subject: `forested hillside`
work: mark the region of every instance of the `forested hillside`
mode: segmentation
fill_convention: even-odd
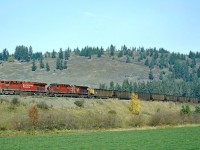
[[[1,65],[0,68],[0,78],[3,79],[16,80],[37,81],[51,83],[55,82],[60,83],[83,85],[90,86],[96,88],[124,90],[132,91],[136,92],[155,93],[172,95],[187,96],[195,97],[200,95],[200,53],[190,51],[189,54],[185,54],[170,52],[163,48],[128,47],[125,45],[118,49],[114,45],[110,45],[108,48],[87,46],[83,48],[78,48],[72,49],[70,48],[48,51],[44,53],[40,52],[33,52],[33,48],[21,45],[16,47],[13,54],[6,49],[3,50],[0,54]]]

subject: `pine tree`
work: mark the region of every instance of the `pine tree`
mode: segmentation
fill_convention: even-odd
[[[63,59],[63,52],[61,47],[59,53],[59,58],[62,59]]]
[[[50,67],[47,61],[46,66],[46,70],[47,72],[50,71]]]
[[[130,59],[128,55],[126,57],[126,63],[130,63]]]
[[[111,43],[110,50],[110,56],[114,56],[115,50],[115,45],[114,47]]]
[[[192,60],[190,67],[193,68],[196,66],[196,62],[195,58],[193,59]]]
[[[148,58],[147,58],[144,64],[146,65],[144,66],[149,66],[149,62]]]
[[[28,54],[29,60],[31,60],[33,56],[33,51],[31,45],[29,48]]]
[[[40,59],[40,69],[43,69],[45,67],[43,61],[43,59]]]
[[[163,80],[163,73],[161,72],[159,76],[159,79],[162,80]]]
[[[114,90],[114,82],[112,80],[110,83],[110,89],[113,90]]]
[[[150,70],[149,75],[149,79],[151,80],[155,79],[154,78],[152,70]]]
[[[7,49],[5,48],[3,51],[3,55],[2,53],[3,60],[7,61],[8,57],[9,57],[9,53]]]
[[[69,60],[70,54],[70,49],[69,47],[66,51],[65,49],[64,56],[65,60]]]
[[[67,69],[67,61],[65,60],[64,62],[63,69]]]
[[[60,69],[60,64],[61,66],[60,61],[60,60],[61,59],[57,58],[56,63],[56,69]]]
[[[52,57],[52,58],[56,58],[56,53],[54,49],[53,48]]]
[[[123,50],[119,51],[118,55],[118,59],[119,58],[123,56],[123,51],[121,51]]]
[[[200,65],[197,71],[197,75],[199,79],[200,78]]]
[[[32,71],[36,71],[37,68],[35,64],[35,60],[33,60],[32,65]]]
[[[58,69],[63,70],[63,60],[61,58],[60,63],[60,68]]]

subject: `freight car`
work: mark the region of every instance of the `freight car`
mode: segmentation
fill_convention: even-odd
[[[96,98],[113,98],[114,92],[113,90],[109,90],[99,89],[94,89],[93,97],[94,96]]]
[[[155,94],[151,94],[151,99],[153,100],[160,101],[164,101],[165,99],[165,95]]]
[[[147,101],[151,100],[151,94],[147,93],[138,93],[138,98],[142,100],[149,100]]]
[[[121,99],[131,99],[131,92],[125,91],[116,91],[116,89],[113,93],[113,97]]]
[[[170,101],[177,102],[178,98],[177,96],[169,95],[165,95],[165,99],[166,101]]]

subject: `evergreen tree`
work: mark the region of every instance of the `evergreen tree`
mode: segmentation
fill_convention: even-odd
[[[30,59],[28,51],[28,48],[22,45],[23,46],[16,46],[16,48],[14,54],[15,59],[23,61],[29,61]]]
[[[151,69],[155,68],[154,67],[157,63],[156,59],[152,58],[151,63],[150,61],[149,68]]]
[[[101,57],[102,54],[100,50],[98,50],[97,55],[97,57]]]
[[[194,59],[195,57],[195,53],[191,51],[189,53],[189,58]]]
[[[197,75],[199,79],[200,78],[200,65],[197,71]]]
[[[104,50],[102,46],[100,49],[101,55],[105,54],[104,53]]]
[[[35,64],[35,60],[33,60],[32,65],[32,71],[36,71],[37,68]]]
[[[149,75],[149,79],[151,80],[155,79],[154,78],[152,70],[150,70]]]
[[[67,69],[67,61],[65,60],[64,62],[63,69]]]
[[[110,88],[108,89],[114,90],[114,82],[112,80],[110,83]]]
[[[63,70],[63,61],[61,59],[57,58],[56,65],[56,69]]]
[[[130,63],[130,59],[128,55],[126,57],[126,63]]]
[[[62,48],[60,48],[59,55],[59,59],[63,59],[63,53]]]
[[[42,52],[35,52],[37,53],[33,53],[32,58],[33,59],[38,60],[43,59],[43,55]]]
[[[3,55],[4,54],[0,53],[0,60],[3,60]]]
[[[191,68],[195,68],[196,66],[196,62],[195,57],[194,60],[193,58],[190,66]]]
[[[33,51],[31,46],[30,46],[28,52],[28,56],[30,61],[31,60],[33,55]]]
[[[56,58],[56,53],[54,49],[53,48],[52,57],[52,58]]]
[[[47,72],[50,71],[50,67],[47,61],[46,66],[46,70]]]
[[[60,59],[58,58],[57,57],[56,64],[56,69],[60,69],[61,63]]]
[[[115,46],[113,46],[112,43],[109,49],[110,51],[110,56],[114,56],[115,50]]]
[[[123,56],[123,51],[121,51],[123,50],[119,51],[118,55],[118,59],[119,58]]]
[[[69,60],[70,55],[71,51],[69,47],[66,51],[65,49],[64,56],[65,60]]]
[[[148,58],[147,58],[144,64],[145,66],[149,66],[149,62]]]
[[[159,79],[162,80],[163,80],[163,73],[161,72],[159,76]]]
[[[43,61],[43,59],[40,59],[40,69],[43,69],[45,67]]]
[[[3,52],[2,57],[4,61],[7,61],[9,56],[9,53],[7,49],[5,49],[7,48],[3,49]]]
[[[75,55],[80,55],[80,51],[78,47],[75,49],[74,48]]]

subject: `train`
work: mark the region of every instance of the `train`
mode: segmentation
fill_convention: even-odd
[[[0,94],[3,95],[18,95],[22,94],[33,95],[40,95],[54,97],[71,97],[92,98],[99,98],[103,99],[112,98],[117,98],[121,100],[130,100],[131,98],[131,92],[126,91],[112,90],[98,89],[92,88],[85,86],[74,85],[53,83],[49,84],[41,82],[20,81],[8,80],[0,80]],[[200,98],[192,97],[188,97],[169,95],[164,95],[152,93],[135,93],[137,94],[139,99],[141,100],[152,101],[166,101],[181,102],[185,102],[200,103]]]

